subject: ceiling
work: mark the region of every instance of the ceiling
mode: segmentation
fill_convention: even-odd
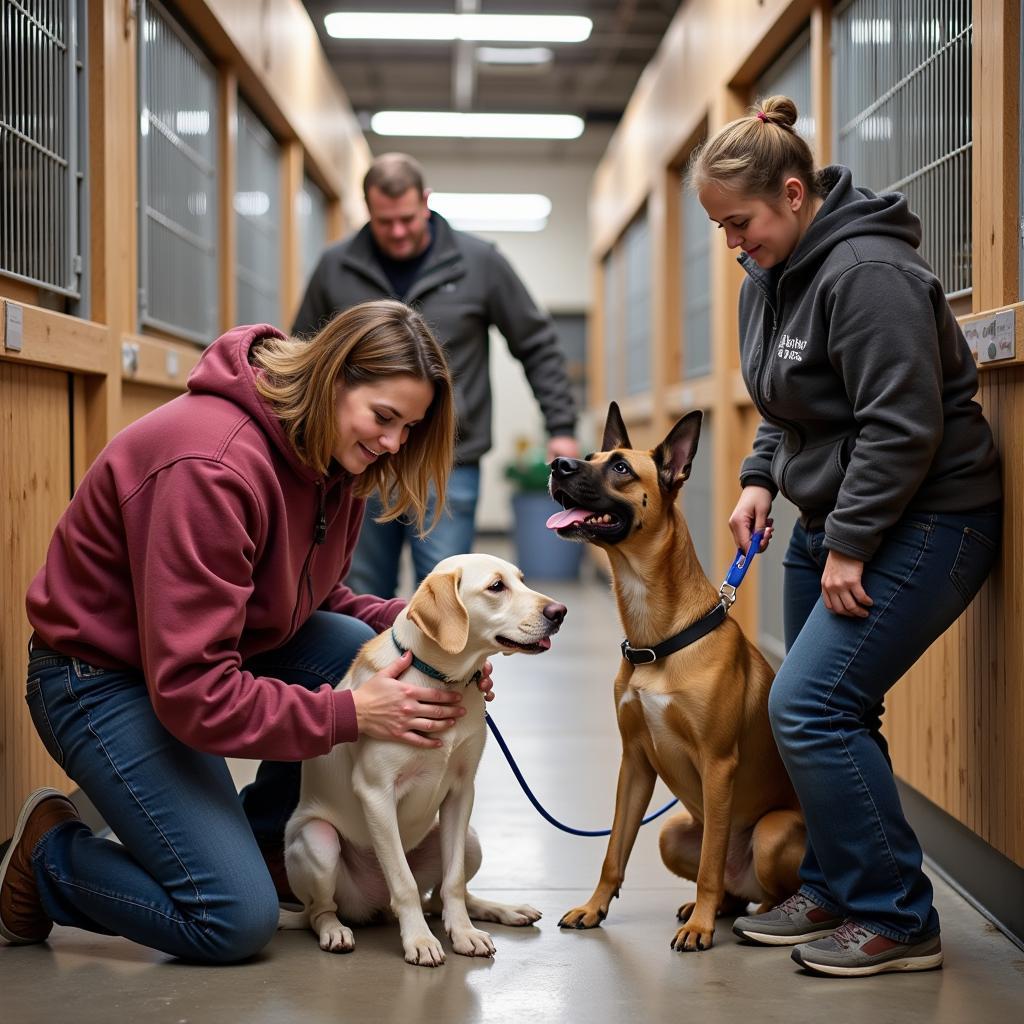
[[[601,156],[643,69],[652,58],[681,0],[478,0],[473,6],[483,14],[516,14],[539,13],[585,15],[593,21],[592,35],[583,43],[546,45],[555,52],[552,63],[538,68],[501,68],[480,64],[473,57],[474,43],[343,41],[329,37],[324,27],[324,15],[333,11],[454,12],[465,0],[303,0],[330,62],[364,127],[373,152],[401,149],[419,157],[501,159],[510,156],[555,160],[583,159],[595,161]],[[586,126],[581,138],[566,141],[436,140],[381,137],[369,131],[369,116],[381,109],[468,110],[477,112],[570,113],[584,117]]]

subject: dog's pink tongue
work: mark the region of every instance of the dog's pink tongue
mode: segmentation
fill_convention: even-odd
[[[593,513],[585,509],[579,508],[575,508],[555,513],[547,520],[546,525],[548,529],[557,530],[585,520],[589,516]]]

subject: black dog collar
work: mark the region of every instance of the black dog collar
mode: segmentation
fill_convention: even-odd
[[[630,645],[628,639],[624,639],[621,644],[622,656],[633,665],[646,665],[686,647],[709,633],[724,621],[727,616],[728,609],[724,601],[717,604],[711,611],[681,632],[657,645],[647,648],[635,648]]]

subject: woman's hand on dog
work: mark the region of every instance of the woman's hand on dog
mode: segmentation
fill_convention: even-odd
[[[482,667],[482,674],[477,686],[484,696],[485,701],[489,702],[494,699],[493,684],[491,677],[493,669],[491,662],[487,660]]]
[[[773,531],[770,516],[773,498],[771,493],[767,488],[751,485],[743,488],[739,499],[729,519],[729,526],[738,549],[746,552],[753,533],[763,529],[764,535],[758,550],[762,552],[768,547]]]
[[[412,653],[407,651],[388,666],[372,675],[353,692],[359,733],[383,740],[396,740],[418,747],[431,748],[440,747],[443,742],[428,735],[451,728],[467,711],[461,705],[461,694],[402,682],[400,677],[412,664]],[[483,691],[485,678],[481,678],[480,685]]]

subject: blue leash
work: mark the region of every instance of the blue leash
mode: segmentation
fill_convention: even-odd
[[[543,818],[558,829],[573,835],[585,837],[598,837],[610,835],[611,829],[593,830],[582,830],[565,825],[550,815],[539,802],[526,781],[503,737],[490,715],[485,713],[486,722],[508,762],[515,776],[528,799]],[[678,802],[676,798],[643,820],[640,824],[645,825],[667,811]]]
[[[492,717],[485,710],[485,720],[523,791],[538,813],[553,826],[568,834],[585,837],[603,837],[611,834],[611,829],[583,830],[566,825],[555,818],[541,805],[528,784],[502,735]],[[722,602],[728,611],[735,599],[736,591],[758,551],[763,534],[763,530],[753,534],[746,554],[739,549],[719,592]],[[675,798],[658,810],[642,819],[641,826],[648,824],[672,808],[679,800]]]

